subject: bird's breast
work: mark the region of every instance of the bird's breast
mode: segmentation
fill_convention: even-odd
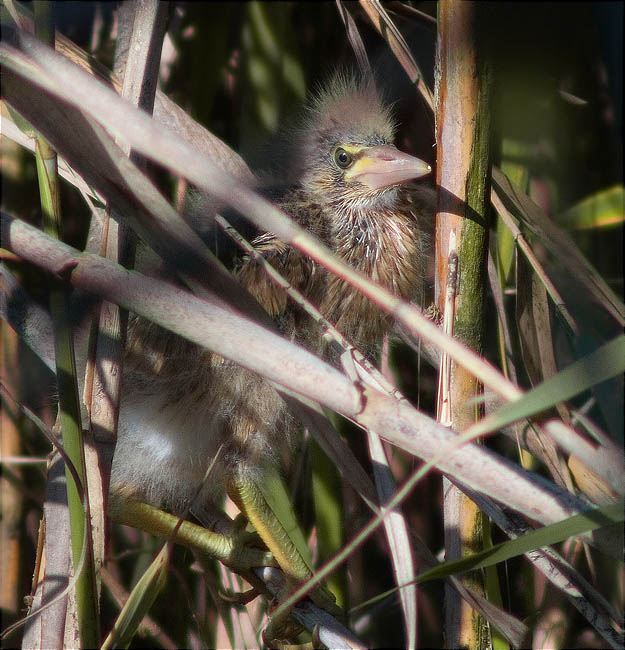
[[[381,212],[360,212],[345,216],[335,231],[335,252],[352,267],[401,298],[409,300],[418,298],[423,282],[423,262],[422,239],[418,226],[411,214],[385,211]],[[389,326],[389,318],[359,292],[331,274],[328,278],[321,311],[357,346],[366,349],[377,343]]]

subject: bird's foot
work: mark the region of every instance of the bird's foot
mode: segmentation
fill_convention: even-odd
[[[267,625],[262,633],[263,642],[266,647],[271,648],[277,648],[280,650],[316,650],[321,648],[325,648],[319,637],[319,626],[315,625],[312,631],[312,637],[310,641],[298,642],[296,640],[305,629],[291,617],[290,612],[286,612],[279,617],[271,616]],[[278,603],[277,597],[273,602]]]
[[[290,648],[301,648],[301,646],[293,643],[294,639],[303,631],[303,627],[296,622],[290,615],[290,610],[286,610],[283,614],[278,616],[270,615],[269,620],[265,628],[262,632],[262,637],[264,645],[269,648],[277,648],[281,649]],[[273,602],[274,608],[280,602],[278,597]]]
[[[294,603],[285,610],[284,604],[302,584],[301,581],[290,579],[281,571],[273,569],[263,571],[263,579],[273,597],[270,603],[270,617],[269,622],[263,633],[264,643],[270,647],[279,647],[281,642],[284,648],[285,639],[291,639],[291,643],[303,629],[296,621],[296,616],[293,615],[293,609],[298,603]],[[339,620],[343,619],[343,611],[337,605],[333,594],[323,587],[318,587],[305,597],[318,607]],[[315,640],[315,635],[313,634],[313,647],[321,647]],[[303,644],[290,647],[304,648]]]
[[[224,564],[237,573],[248,572],[254,569],[268,566],[273,567],[277,566],[272,553],[268,551],[257,533],[246,530],[247,519],[240,515],[235,520],[231,531],[223,536],[228,549],[227,555],[221,560]]]
[[[304,582],[312,576],[311,564],[305,539],[290,508],[290,500],[277,470],[273,466],[265,467],[262,482],[253,480],[246,476],[234,476],[228,487],[228,493],[263,539],[282,571],[282,583],[269,590],[274,594],[276,603],[282,603]],[[265,640],[270,646],[277,639],[293,638],[293,631],[299,629],[290,616],[291,608],[285,610],[281,608],[278,619],[274,614],[265,631]],[[333,595],[322,586],[318,586],[307,596],[317,605],[333,615],[340,615],[341,611],[337,606]],[[277,517],[273,507],[280,503],[286,506],[280,509],[281,519]]]

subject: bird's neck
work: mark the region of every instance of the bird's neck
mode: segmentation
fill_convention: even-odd
[[[422,244],[417,223],[411,211],[400,196],[399,202],[391,208],[376,207],[343,209],[341,213],[333,212],[328,239],[336,254],[352,267],[401,298],[410,300],[417,296],[422,282]],[[369,350],[378,343],[389,325],[389,319],[365,297],[337,276],[328,275],[320,310],[360,349]]]
[[[362,205],[355,203],[339,206],[332,223],[331,236],[336,252],[347,261],[358,268],[369,268],[378,263],[390,262],[389,256],[405,253],[405,245],[414,239],[414,219],[399,207],[400,198],[396,193],[391,196],[383,195],[377,203]]]

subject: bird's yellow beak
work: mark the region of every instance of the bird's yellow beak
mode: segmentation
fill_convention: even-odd
[[[392,145],[382,145],[364,149],[351,167],[345,173],[346,180],[352,180],[360,182],[372,189],[380,189],[399,184],[409,180],[419,178],[431,172],[431,167],[426,162],[402,152]]]

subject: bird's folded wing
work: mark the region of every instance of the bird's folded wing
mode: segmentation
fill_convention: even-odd
[[[253,244],[258,253],[288,281],[289,285],[302,292],[308,293],[313,274],[314,264],[297,251],[280,240],[270,233],[266,233],[254,239]],[[247,255],[236,271],[237,276],[243,285],[259,302],[272,317],[282,316],[287,311],[287,294],[285,288],[281,287],[270,277],[262,265]]]

